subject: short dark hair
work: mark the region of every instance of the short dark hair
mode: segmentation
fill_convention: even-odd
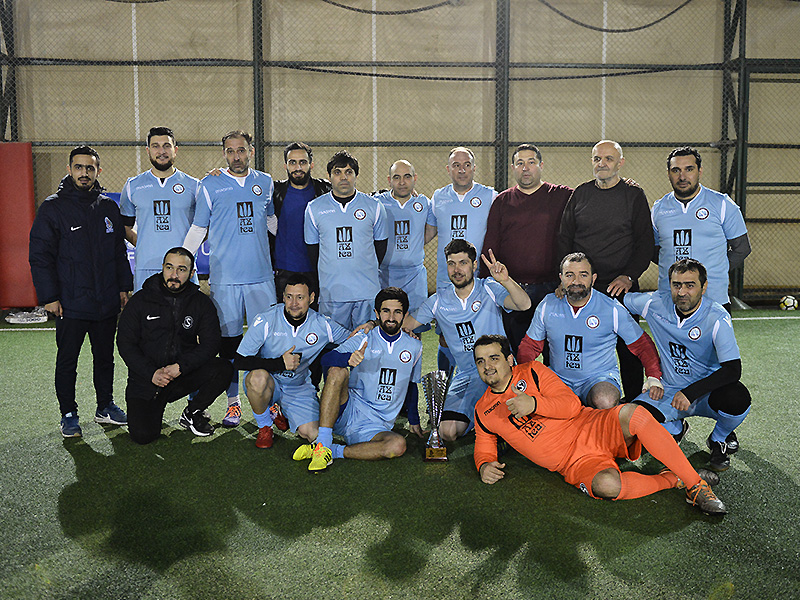
[[[678,261],[671,265],[668,271],[668,280],[671,281],[671,277],[674,271],[681,274],[691,271],[696,271],[698,273],[701,286],[705,284],[707,280],[707,271],[703,264],[695,259],[690,258],[686,258]]]
[[[175,137],[173,132],[170,128],[166,127],[152,127],[149,131],[147,138],[148,147],[152,137],[157,136],[169,136],[171,139],[174,146],[175,143]]]
[[[390,300],[397,300],[401,303],[404,314],[408,313],[409,305],[409,299],[407,293],[399,287],[390,286],[379,291],[375,298],[375,302],[374,304],[376,312],[380,312],[383,302]]]
[[[507,358],[512,355],[510,344],[508,340],[505,336],[497,334],[493,334],[489,335],[483,335],[474,343],[473,350],[473,359],[475,356],[475,351],[478,347],[491,345],[496,343],[500,345],[504,357]]]
[[[671,168],[671,158],[678,156],[688,156],[690,155],[695,157],[696,163],[698,170],[701,166],[701,156],[698,150],[693,147],[689,146],[685,146],[673,149],[668,156],[667,162],[668,170]]]
[[[234,130],[225,134],[222,138],[222,144],[224,148],[225,143],[228,139],[235,138],[243,138],[252,148],[252,136],[248,133],[242,130]]]
[[[512,165],[515,160],[515,158],[519,152],[524,151],[531,151],[535,153],[537,161],[541,162],[542,158],[541,152],[535,145],[527,143],[519,145],[515,151],[512,155]]]
[[[98,168],[100,164],[100,159],[99,155],[96,150],[91,147],[87,145],[80,145],[72,149],[69,156],[69,165],[72,166],[73,157],[77,155],[90,155],[95,157]]]
[[[300,285],[304,285],[308,288],[309,295],[315,292],[314,288],[309,277],[304,274],[299,272],[295,272],[288,276],[285,283],[284,288],[284,292],[286,287],[291,286]]]
[[[359,170],[358,160],[345,150],[341,150],[333,155],[327,164],[327,170],[329,177],[334,167],[343,167],[350,166],[354,171],[356,176],[358,176]]]
[[[190,259],[190,270],[194,270],[195,262],[195,258],[193,254],[187,249],[181,246],[177,246],[170,249],[166,252],[163,259],[162,264],[165,264],[167,256],[171,254],[174,254],[187,257]]]
[[[579,262],[586,261],[590,266],[591,274],[595,273],[593,261],[586,254],[582,252],[575,252],[565,256],[560,263],[559,272],[563,272],[564,265],[569,262]]]
[[[288,162],[288,153],[294,150],[303,150],[307,153],[309,161],[311,163],[313,156],[312,150],[310,146],[302,142],[292,142],[285,147],[283,152],[284,158],[284,163]]]
[[[444,251],[445,258],[449,257],[450,255],[465,252],[467,254],[471,261],[477,260],[477,251],[474,245],[468,241],[462,238],[454,238],[445,246]]]

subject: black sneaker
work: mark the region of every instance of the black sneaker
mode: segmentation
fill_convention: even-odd
[[[689,429],[689,423],[684,419],[681,420],[682,425],[682,429],[680,433],[672,435],[673,437],[678,445],[679,445],[684,438]]]
[[[730,459],[727,448],[727,443],[723,442],[718,442],[712,441],[710,435],[709,436],[706,441],[707,445],[710,450],[709,466],[713,471],[720,472],[727,470],[730,466]]]
[[[727,452],[728,456],[734,454],[739,448],[739,443],[735,431],[732,431],[726,438]]]
[[[182,412],[179,421],[180,426],[191,431],[195,436],[210,436],[214,431],[214,427],[210,424],[208,419],[203,415],[203,411],[198,411],[190,414],[188,407]]]

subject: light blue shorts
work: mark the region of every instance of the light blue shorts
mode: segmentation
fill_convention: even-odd
[[[348,302],[320,301],[320,313],[327,316],[340,325],[345,328],[352,331],[354,328],[375,318],[374,307],[374,300],[361,300]]]
[[[580,399],[584,406],[589,406],[587,399],[589,393],[593,386],[601,382],[606,382],[612,384],[617,388],[621,396],[622,392],[620,377],[619,372],[609,372],[594,377],[590,377],[577,382],[573,382],[566,379],[562,379],[573,391]]]
[[[416,268],[396,268],[388,267],[380,269],[379,276],[381,288],[392,286],[401,288],[406,292],[409,298],[409,313],[413,312],[428,298],[427,289],[427,272],[424,266],[422,265]]]
[[[243,334],[243,325],[246,314],[249,324],[259,313],[263,312],[276,303],[276,294],[273,280],[254,284],[228,285],[210,284],[210,297],[216,307],[223,337],[235,337]]]
[[[275,385],[273,394],[270,404],[278,403],[282,412],[289,422],[291,432],[295,432],[299,426],[319,420],[319,402],[314,385],[309,381],[296,385],[289,385],[283,384],[273,377]],[[244,373],[243,384],[246,394],[246,378],[249,371]]]
[[[450,411],[462,414],[469,419],[469,425],[466,431],[470,431],[474,425],[474,410],[477,402],[487,389],[487,384],[482,381],[476,371],[472,371],[466,372],[457,370],[453,376],[447,395],[445,399],[444,411]]]
[[[351,396],[345,405],[334,426],[334,433],[343,437],[348,445],[371,441],[374,436],[381,432],[391,431],[392,427],[387,425],[384,421],[376,416],[374,411],[368,406]]]

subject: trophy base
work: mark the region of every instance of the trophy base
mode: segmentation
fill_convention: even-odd
[[[429,462],[444,462],[448,461],[447,455],[447,451],[446,447],[426,447],[425,452],[424,461]]]

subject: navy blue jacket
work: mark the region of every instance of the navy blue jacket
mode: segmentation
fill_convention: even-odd
[[[29,260],[33,280],[40,304],[46,304],[59,300],[62,306],[64,317],[89,320],[102,320],[118,314],[120,310],[120,292],[133,290],[133,281],[124,241],[124,230],[118,205],[102,193],[103,189],[97,181],[92,189],[84,192],[76,188],[71,177],[67,175],[60,183],[58,191],[43,202],[39,209],[30,233]]]

